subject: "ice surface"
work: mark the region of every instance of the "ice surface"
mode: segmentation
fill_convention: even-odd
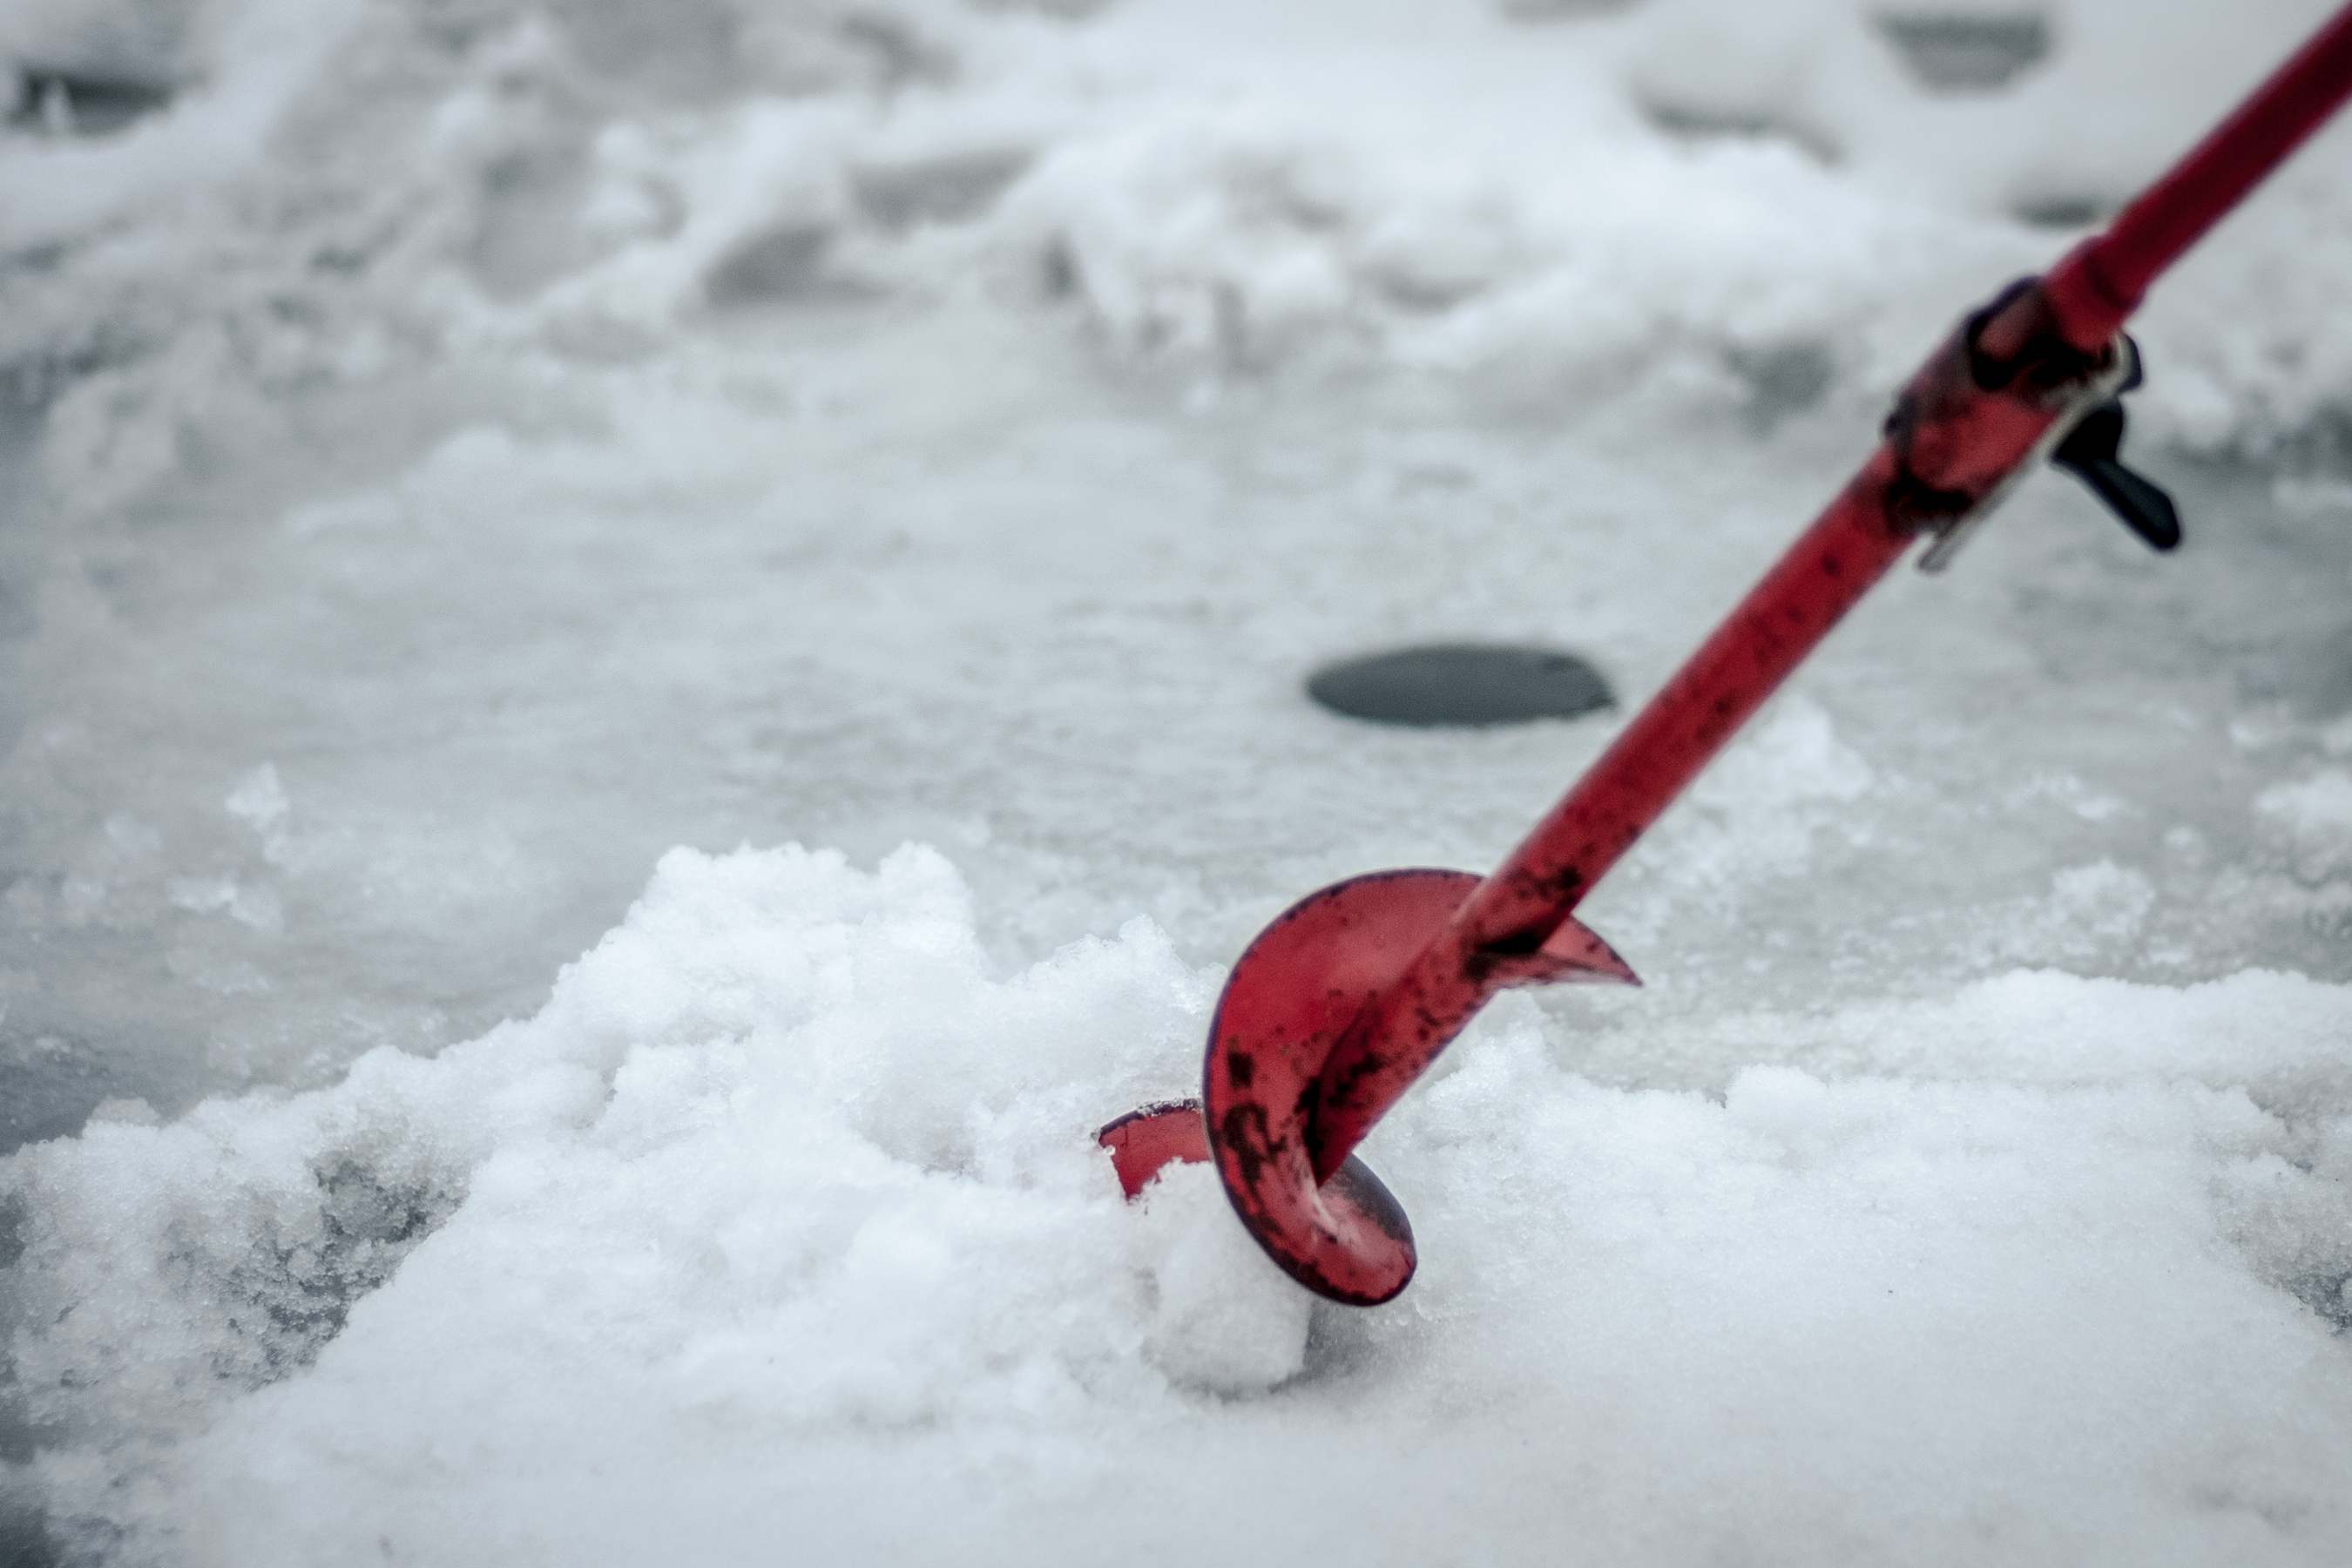
[[[2352,1555],[2352,525],[2344,133],[2315,146],[2151,302],[2138,456],[2181,492],[2190,544],[2158,563],[2056,480],[2032,485],[1949,577],[1886,587],[1587,907],[1649,987],[1502,1003],[1367,1146],[1422,1236],[1422,1278],[1376,1312],[1314,1308],[1252,1250],[1197,1170],[1125,1206],[1087,1133],[1109,1115],[1190,1088],[1222,966],[1286,901],[1382,864],[1489,865],[1609,736],[1609,717],[1467,735],[1385,731],[1318,713],[1299,683],[1331,656],[1392,644],[1503,637],[1573,646],[1638,701],[1852,463],[1889,386],[1962,304],[2043,260],[2168,156],[2325,6],[1402,0],[331,5],[103,3],[9,7],[0,53],[19,69],[147,83],[161,107],[110,131],[34,106],[0,131],[0,1558],[136,1563],[1225,1560],[2338,1563]]]

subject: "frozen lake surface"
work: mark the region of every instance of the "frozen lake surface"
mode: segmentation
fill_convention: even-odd
[[[1603,662],[1628,694],[1650,690],[1816,503],[1844,455],[1832,439],[1783,451],[1710,430],[1706,479],[1550,440],[1271,392],[1189,414],[990,324],[903,321],[880,306],[812,338],[799,323],[762,323],[778,413],[741,408],[731,387],[698,429],[666,398],[610,430],[519,437],[489,426],[446,437],[386,483],[285,504],[230,495],[96,539],[83,527],[37,546],[15,640],[10,784],[23,860],[10,904],[10,1141],[75,1130],[100,1099],[135,1097],[169,1112],[228,1084],[324,1082],[372,1046],[425,1050],[535,1007],[555,969],[614,923],[664,847],[804,841],[869,862],[907,838],[940,846],[975,886],[992,952],[1017,963],[1146,913],[1197,963],[1218,963],[1293,896],[1367,864],[1492,864],[1611,732],[1611,717],[1494,733],[1393,733],[1328,717],[1306,700],[1304,675],[1329,654],[1448,634],[1566,639]],[[2180,983],[2261,963],[2342,979],[2347,928],[2324,766],[2352,697],[2342,585],[2352,577],[2352,497],[2283,508],[2259,474],[2182,469],[2173,477],[2196,531],[2180,558],[2146,559],[2078,492],[2046,484],[1950,579],[1898,582],[1798,685],[1758,740],[1604,894],[1656,984],[1706,1005],[1935,988],[2022,962]],[[942,339],[972,359],[1045,361],[975,408],[926,391]],[[802,376],[829,388],[843,410],[793,411]],[[2256,805],[2300,788],[2318,816]]]
[[[26,7],[0,37],[26,69],[148,83],[87,127],[46,87],[0,142],[0,1552],[43,1563],[1090,1561],[1142,1531],[1148,1562],[1346,1550],[1368,1563],[1613,1561],[2334,1563],[2352,1544],[2352,486],[2345,138],[2324,140],[2154,302],[2135,458],[2180,498],[2189,543],[2153,558],[2061,477],[2037,478],[1944,577],[1904,574],[1875,595],[1583,910],[1648,985],[1500,1002],[1367,1147],[1423,1235],[1423,1278],[1390,1308],[1309,1310],[1192,1171],[1126,1207],[1088,1133],[1133,1103],[1190,1089],[1222,967],[1273,913],[1324,882],[1383,865],[1491,866],[1608,739],[1623,712],[1475,732],[1377,729],[1322,712],[1302,686],[1329,658],[1395,645],[1495,637],[1574,647],[1631,703],[1653,690],[1853,466],[1891,385],[1958,309],[2044,259],[2158,163],[2322,9],[2278,0],[2226,26],[2182,7],[1969,8],[1513,5],[740,6],[240,4]]]

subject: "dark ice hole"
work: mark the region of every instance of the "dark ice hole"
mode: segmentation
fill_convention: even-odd
[[[82,135],[103,135],[169,106],[173,90],[166,84],[25,64],[16,67],[14,99],[5,118],[11,125]]]
[[[1681,142],[1703,142],[1719,140],[1783,140],[1823,164],[1835,164],[1843,158],[1843,150],[1816,129],[1791,119],[1742,113],[1645,95],[1638,100],[1637,106],[1652,125],[1663,134]]]
[[[1613,694],[1598,670],[1571,653],[1535,647],[1464,643],[1430,645],[1370,655],[1326,666],[1308,679],[1307,692],[1318,704],[1334,712],[1375,722],[1412,727],[1481,727],[1576,717],[1614,705]]]
[[[2062,229],[2086,228],[2104,220],[2112,210],[2110,205],[2093,196],[2053,194],[2020,200],[2011,210],[2021,221],[2037,227]]]
[[[1989,92],[2004,87],[2050,53],[2053,34],[2047,17],[2036,12],[2023,11],[2007,15],[1880,15],[1875,23],[1918,82],[1930,89],[1949,92]]]

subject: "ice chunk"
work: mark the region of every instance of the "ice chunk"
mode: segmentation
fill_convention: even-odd
[[[1228,1394],[1260,1394],[1299,1373],[1304,1358],[1313,1299],[1280,1272],[1237,1222],[1215,1173],[1207,1165],[1178,1165],[1167,1170],[1144,1194],[1136,1245],[1150,1258],[1156,1296],[1145,1345],[1151,1361],[1179,1384]]]

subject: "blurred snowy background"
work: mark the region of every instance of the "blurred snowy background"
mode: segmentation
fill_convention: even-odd
[[[2180,494],[2190,543],[2155,560],[2059,477],[2035,480],[1948,577],[1886,587],[1585,910],[1651,988],[1502,1003],[1368,1147],[1423,1234],[1423,1279],[1389,1309],[1313,1311],[1252,1252],[1196,1171],[1128,1210],[1087,1133],[1139,1100],[1189,1089],[1221,966],[1295,896],[1383,864],[1491,865],[1608,738],[1612,717],[1472,734],[1381,731],[1316,711],[1298,685],[1320,659],[1407,640],[1496,635],[1576,647],[1638,701],[1844,477],[1898,380],[1960,310],[2053,256],[2169,158],[2325,13],[2319,0],[0,0],[0,1561],[187,1563],[1075,1561],[2333,1563],[2352,1549],[2352,136],[2325,137],[2160,290],[2144,318],[2137,459]]]

